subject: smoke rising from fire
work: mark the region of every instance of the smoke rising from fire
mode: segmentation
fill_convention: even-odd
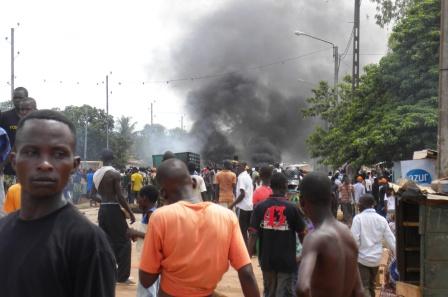
[[[332,81],[333,67],[332,47],[327,44],[314,40],[295,36],[292,32],[300,30],[330,41],[340,46],[340,52],[345,47],[352,28],[353,1],[338,1],[337,5],[319,0],[276,1],[272,0],[229,0],[218,9],[185,25],[185,32],[172,53],[172,69],[179,78],[193,73],[197,76],[220,73],[224,74],[209,79],[195,80],[184,84],[172,85],[182,94],[187,94],[186,108],[189,116],[194,122],[191,133],[201,151],[203,159],[217,161],[237,155],[253,164],[278,161],[297,162],[308,160],[305,139],[316,123],[311,120],[302,118],[301,109],[306,107],[305,98],[311,95],[310,90],[320,80]],[[306,54],[310,54],[305,57],[266,66],[270,62]],[[375,35],[362,45],[375,47]],[[350,68],[341,64],[341,76],[349,72]]]

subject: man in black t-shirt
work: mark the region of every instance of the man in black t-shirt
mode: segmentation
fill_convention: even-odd
[[[13,148],[15,141],[17,125],[20,120],[20,118],[26,115],[26,113],[21,112],[21,105],[28,97],[28,91],[23,87],[17,87],[14,91],[12,100],[14,108],[0,114],[0,126],[6,131],[9,138],[10,144]],[[12,167],[8,160],[4,165],[3,173],[5,174],[5,182],[8,187],[14,183],[15,183],[15,172]],[[26,104],[22,107],[25,109],[29,108],[34,101],[34,111],[36,108],[34,99],[30,98],[27,102],[31,103],[27,105]],[[29,109],[28,113],[31,111]]]
[[[297,235],[302,240],[305,229],[305,224],[302,219],[296,206],[285,198],[288,182],[286,176],[281,173],[276,173],[272,176],[270,186],[274,194],[271,197],[257,205],[252,215],[249,231],[251,236],[249,242],[249,251],[250,255],[254,255],[257,238],[259,238],[259,260],[263,275],[264,291],[264,296],[270,297],[281,296],[295,296],[293,288],[294,286],[295,273],[297,269],[296,258]]]
[[[11,155],[11,160],[21,184],[21,209],[0,220],[0,296],[5,297],[106,297],[115,296],[116,263],[110,246],[103,231],[89,221],[72,205],[62,198],[62,192],[71,174],[79,166],[80,158],[74,156],[76,144],[76,133],[73,124],[60,113],[48,110],[41,110],[29,114],[18,123],[15,151]]]

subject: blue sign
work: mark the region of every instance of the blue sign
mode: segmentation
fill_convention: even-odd
[[[421,169],[414,169],[410,171],[406,174],[407,179],[414,181],[418,184],[431,184],[432,181],[431,174],[425,170]]]

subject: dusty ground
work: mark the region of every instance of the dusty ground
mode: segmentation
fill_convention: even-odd
[[[229,271],[224,275],[216,290],[216,297],[239,297],[243,296],[239,282],[237,273],[234,269],[230,267]],[[116,290],[116,297],[136,297],[136,285],[124,285],[118,284]],[[92,222],[97,223],[97,216],[98,208],[91,208],[88,203],[84,203],[78,207]],[[137,274],[139,262],[135,248],[135,243],[133,243],[132,261],[131,270],[131,276],[135,282],[139,279]],[[262,282],[262,275],[257,258],[252,258],[252,263],[255,274],[261,293],[263,289]],[[379,270],[384,270],[389,256],[388,252],[385,250],[383,254],[383,259]],[[384,284],[384,273],[379,273],[377,281],[377,285]],[[137,222],[141,219],[141,215],[136,214]],[[338,213],[338,218],[342,217],[342,213]],[[377,290],[376,295],[380,296],[379,290]]]
[[[218,296],[235,297],[239,297],[243,296],[239,282],[237,272],[231,267],[228,272],[224,275],[222,280],[218,285],[216,292]],[[136,285],[125,285],[117,284],[116,295],[118,297],[136,297]],[[98,208],[89,208],[88,203],[80,205],[80,209],[92,222],[97,223],[97,216]],[[135,243],[133,243],[133,247],[131,271],[131,275],[134,281],[138,281],[138,275],[137,275],[139,260],[137,257],[135,250]],[[256,277],[260,290],[262,290],[262,276],[261,271],[258,265],[258,261],[256,258],[252,258],[252,263]],[[136,215],[138,222],[140,219],[140,215]]]

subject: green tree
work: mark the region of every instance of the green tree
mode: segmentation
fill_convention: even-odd
[[[398,20],[405,15],[406,10],[411,2],[413,0],[369,0],[377,4],[375,17],[377,24],[383,27],[388,24],[394,21]]]
[[[134,142],[134,131],[136,123],[132,123],[130,117],[126,117],[122,116],[117,122],[118,126],[112,135],[111,142],[111,148],[115,155],[114,166],[115,164],[116,168],[123,169],[125,168],[132,153],[132,149]]]
[[[12,102],[13,101],[10,100],[6,101],[0,102],[0,111],[2,112],[12,109],[14,107]]]
[[[313,92],[314,96],[309,99],[310,108],[304,111],[304,116],[319,116],[329,121],[329,131],[318,127],[307,140],[312,157],[319,158],[322,163],[329,165],[339,165],[349,161],[357,165],[375,163],[381,161],[391,161],[411,158],[413,151],[425,148],[432,148],[436,147],[437,131],[437,98],[440,16],[440,0],[424,0],[410,3],[405,15],[395,26],[389,41],[390,53],[383,58],[378,65],[370,65],[365,68],[360,80],[360,85],[354,94],[350,90],[349,77],[339,87],[340,101],[336,104],[332,104],[332,93],[323,82]]]
[[[109,135],[111,135],[114,124],[114,120],[112,116],[106,114],[104,110],[95,108],[88,105],[81,106],[68,106],[62,111],[75,125],[77,133],[77,141],[76,154],[83,157],[84,155],[84,150],[86,126],[87,124],[87,160],[99,160],[103,149],[106,148],[106,134],[107,120],[109,124]]]

